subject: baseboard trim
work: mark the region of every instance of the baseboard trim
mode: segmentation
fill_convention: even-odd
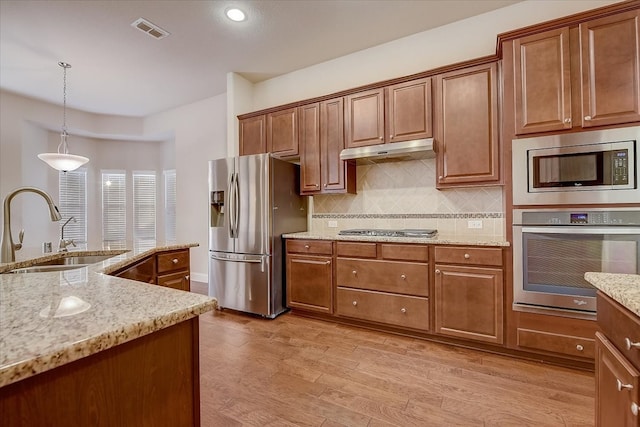
[[[204,273],[198,273],[192,272],[191,275],[191,280],[193,281],[205,283],[208,283],[208,274]]]

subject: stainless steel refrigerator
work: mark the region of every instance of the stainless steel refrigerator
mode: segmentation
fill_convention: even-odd
[[[209,270],[209,295],[216,298],[220,308],[227,308],[273,318],[285,310],[284,262],[282,233],[306,231],[307,211],[307,198],[299,195],[299,166],[271,157],[268,153],[209,161],[209,247],[210,251]]]

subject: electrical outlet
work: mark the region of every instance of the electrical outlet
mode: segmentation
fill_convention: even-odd
[[[328,227],[331,228],[336,228],[338,227],[337,222],[337,221],[330,220],[329,222],[328,220]]]
[[[483,225],[482,220],[468,220],[468,228],[471,229],[482,229],[483,227]]]

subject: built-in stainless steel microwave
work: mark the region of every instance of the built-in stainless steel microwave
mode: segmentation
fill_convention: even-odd
[[[640,190],[638,186],[638,152],[640,141],[640,127],[618,129],[547,136],[514,140],[512,145],[513,187],[513,204],[518,205],[610,203],[640,203]]]

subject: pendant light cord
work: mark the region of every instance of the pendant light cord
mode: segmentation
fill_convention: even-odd
[[[66,100],[67,78],[67,69],[72,67],[70,64],[61,61],[57,64],[63,68],[63,123],[61,137],[61,141],[58,147],[58,153],[64,154],[68,154],[67,134],[66,119]],[[62,148],[62,153],[60,152]]]

